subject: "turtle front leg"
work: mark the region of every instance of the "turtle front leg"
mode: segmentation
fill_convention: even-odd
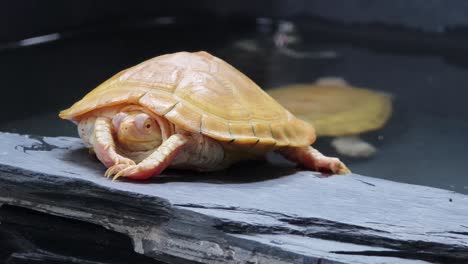
[[[116,145],[114,141],[113,134],[113,128],[111,119],[104,117],[97,117],[94,124],[94,140],[92,140],[92,146],[95,153],[98,159],[108,168],[117,165],[135,165],[134,161],[128,158],[124,157],[117,153],[116,149]]]
[[[165,169],[168,167],[177,155],[190,140],[189,136],[178,134],[174,134],[165,141],[149,156],[136,165],[132,165],[118,164],[110,167],[106,173],[106,176],[110,176],[114,174],[113,180],[114,180],[120,177],[125,177],[133,179],[142,180],[149,178],[154,175],[160,174]]]
[[[338,158],[331,157],[327,157],[311,146],[305,147],[284,147],[277,150],[277,152],[281,154],[286,158],[294,162],[298,163],[306,168],[323,172],[331,172],[335,174],[346,174],[350,173],[350,171],[345,164],[341,162]]]

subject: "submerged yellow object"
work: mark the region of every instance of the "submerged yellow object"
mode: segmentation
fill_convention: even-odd
[[[354,135],[369,131],[378,129],[385,125],[392,113],[392,103],[391,96],[383,93],[375,92],[370,90],[351,86],[341,79],[335,78],[325,78],[311,84],[295,84],[269,90],[269,94],[297,117],[312,124],[316,130],[316,136],[339,136]]]

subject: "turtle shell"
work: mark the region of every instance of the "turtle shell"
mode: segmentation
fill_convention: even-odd
[[[220,141],[238,144],[253,144],[283,146],[304,146],[313,143],[315,139],[315,132],[311,125],[295,117],[266,93],[250,79],[239,71],[224,61],[205,52],[180,52],[156,57],[120,72],[90,92],[68,109],[60,113],[61,118],[77,121],[85,114],[100,108],[124,104],[138,104],[148,109],[158,115],[163,116],[178,127],[194,133],[201,133]]]
[[[317,82],[309,84],[296,84],[285,86],[270,90],[269,94],[286,108],[299,118],[312,124],[316,131],[317,136],[340,136],[353,135],[381,128],[387,121],[391,115],[392,111],[392,103],[391,96],[367,89],[353,87],[341,79],[337,78],[324,78]]]

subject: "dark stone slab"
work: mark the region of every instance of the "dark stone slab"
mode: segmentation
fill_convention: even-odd
[[[221,172],[201,174],[191,172],[169,171],[147,182],[111,181],[102,176],[105,169],[99,162],[88,155],[79,139],[63,137],[51,138],[2,133],[0,137],[0,203],[17,206],[97,224],[130,237],[136,252],[170,263],[370,263],[468,263],[468,196],[444,190],[381,180],[358,175],[325,178],[314,172],[300,170],[276,156],[270,156],[270,163],[243,163]]]
[[[108,230],[98,225],[92,224],[77,220],[56,216],[27,209],[8,205],[3,205],[0,209],[0,263],[10,264],[27,263],[53,264],[57,263],[90,264],[124,264],[128,263],[151,264],[164,264],[154,259],[134,252],[130,238],[126,235]]]

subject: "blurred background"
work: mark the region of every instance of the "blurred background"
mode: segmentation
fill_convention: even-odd
[[[468,88],[468,2],[461,0],[405,0],[383,1],[359,0],[331,0],[271,1],[12,1],[0,1],[0,77],[2,81],[0,111],[0,131],[55,136],[77,136],[74,124],[57,119],[57,114],[102,82],[121,70],[158,55],[182,50],[191,51],[205,50],[231,63],[268,91],[287,85],[300,83],[309,85],[324,77],[338,77],[347,82],[349,86],[366,88],[369,93],[383,94],[391,98],[391,109],[387,108],[388,118],[376,115],[379,110],[355,111],[372,98],[342,103],[343,122],[355,124],[355,132],[345,136],[359,137],[361,141],[347,142],[343,148],[354,149],[358,143],[365,142],[375,150],[371,154],[358,157],[341,154],[335,146],[337,135],[322,135],[316,145],[324,154],[340,156],[355,173],[404,182],[437,187],[468,194],[467,152],[465,148],[468,143]],[[353,116],[360,120],[381,118],[379,127],[368,130],[354,122]],[[338,113],[330,112],[325,102],[321,111],[328,117]],[[324,121],[331,129],[335,127]],[[338,101],[331,97],[326,100]]]

